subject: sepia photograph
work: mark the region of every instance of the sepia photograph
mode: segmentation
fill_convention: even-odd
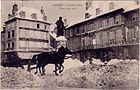
[[[1,18],[0,16],[1,24],[1,45],[0,76],[0,90],[139,90],[139,24],[140,26],[139,19],[139,9],[140,7],[139,0],[1,0],[1,8],[0,6],[1,13]]]

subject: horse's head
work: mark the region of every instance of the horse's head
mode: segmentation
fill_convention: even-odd
[[[72,52],[66,47],[62,46],[58,49],[58,53],[60,53],[60,54],[65,56],[67,54],[72,54]]]
[[[72,52],[70,51],[71,50],[66,47],[65,50],[66,50],[66,54],[72,54]]]

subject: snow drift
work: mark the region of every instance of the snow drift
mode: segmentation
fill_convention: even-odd
[[[57,84],[58,86],[67,87],[87,88],[102,89],[123,89],[123,90],[127,88],[128,89],[132,88],[134,89],[138,89],[138,61],[132,61],[126,60],[128,61],[120,61],[120,62],[107,65],[94,64],[90,65],[86,65],[75,68],[70,68],[70,69],[65,71],[61,76],[57,77]]]
[[[19,68],[11,68],[13,67],[7,68],[9,67],[3,68],[5,67],[0,66],[1,72],[1,88],[4,89],[8,88],[13,89],[28,88],[39,88],[37,87],[43,88],[44,86],[44,81],[42,79],[35,75],[30,73],[23,69]]]

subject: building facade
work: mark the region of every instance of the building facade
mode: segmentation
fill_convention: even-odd
[[[66,32],[65,30],[65,35],[68,41],[67,40],[67,45],[73,52],[74,56],[82,60],[92,58],[90,57],[102,58],[105,54],[106,52],[107,54],[111,53],[113,54],[113,58],[124,59],[129,58],[138,59],[139,53],[139,24],[139,9],[140,8],[136,7],[130,10],[126,10],[123,8],[119,8],[108,11],[110,12],[102,13],[94,17],[89,18],[79,22],[67,27]]]
[[[23,59],[31,59],[33,55],[39,53],[43,51],[49,51],[53,48],[50,45],[50,25],[51,25],[47,20],[47,16],[46,16],[44,11],[42,7],[41,10],[37,10],[29,7],[22,7],[22,8],[18,10],[18,6],[15,4],[13,5],[12,14],[8,14],[9,17],[7,21],[5,21],[5,30],[3,32],[5,38],[1,41],[3,41],[5,45],[2,45],[6,47],[4,47],[4,51],[5,55],[12,52],[17,52],[18,56]]]

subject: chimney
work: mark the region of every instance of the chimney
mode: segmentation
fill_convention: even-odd
[[[139,0],[135,0],[136,5],[139,5]]]
[[[47,21],[47,16],[45,14],[43,17],[44,22],[45,21]]]
[[[109,4],[109,10],[115,9],[114,8],[114,4],[115,3],[111,2]]]
[[[96,8],[96,15],[100,14],[101,10],[100,8]]]
[[[8,19],[9,19],[13,16],[11,14],[8,14]]]
[[[45,12],[43,8],[42,6],[40,11],[43,16],[43,18],[42,16],[43,20],[47,21],[47,15],[46,17]]]
[[[69,25],[67,23],[67,19],[64,19],[64,26],[65,26]]]
[[[88,0],[90,1],[86,1],[86,4],[85,7],[86,5],[85,10],[88,10],[92,5],[92,0]]]
[[[85,13],[85,19],[89,18],[91,15],[89,13]]]
[[[12,13],[14,16],[15,14],[18,10],[18,8],[17,4],[14,4],[13,6]]]
[[[42,6],[40,11],[42,15],[45,15],[45,12]]]

